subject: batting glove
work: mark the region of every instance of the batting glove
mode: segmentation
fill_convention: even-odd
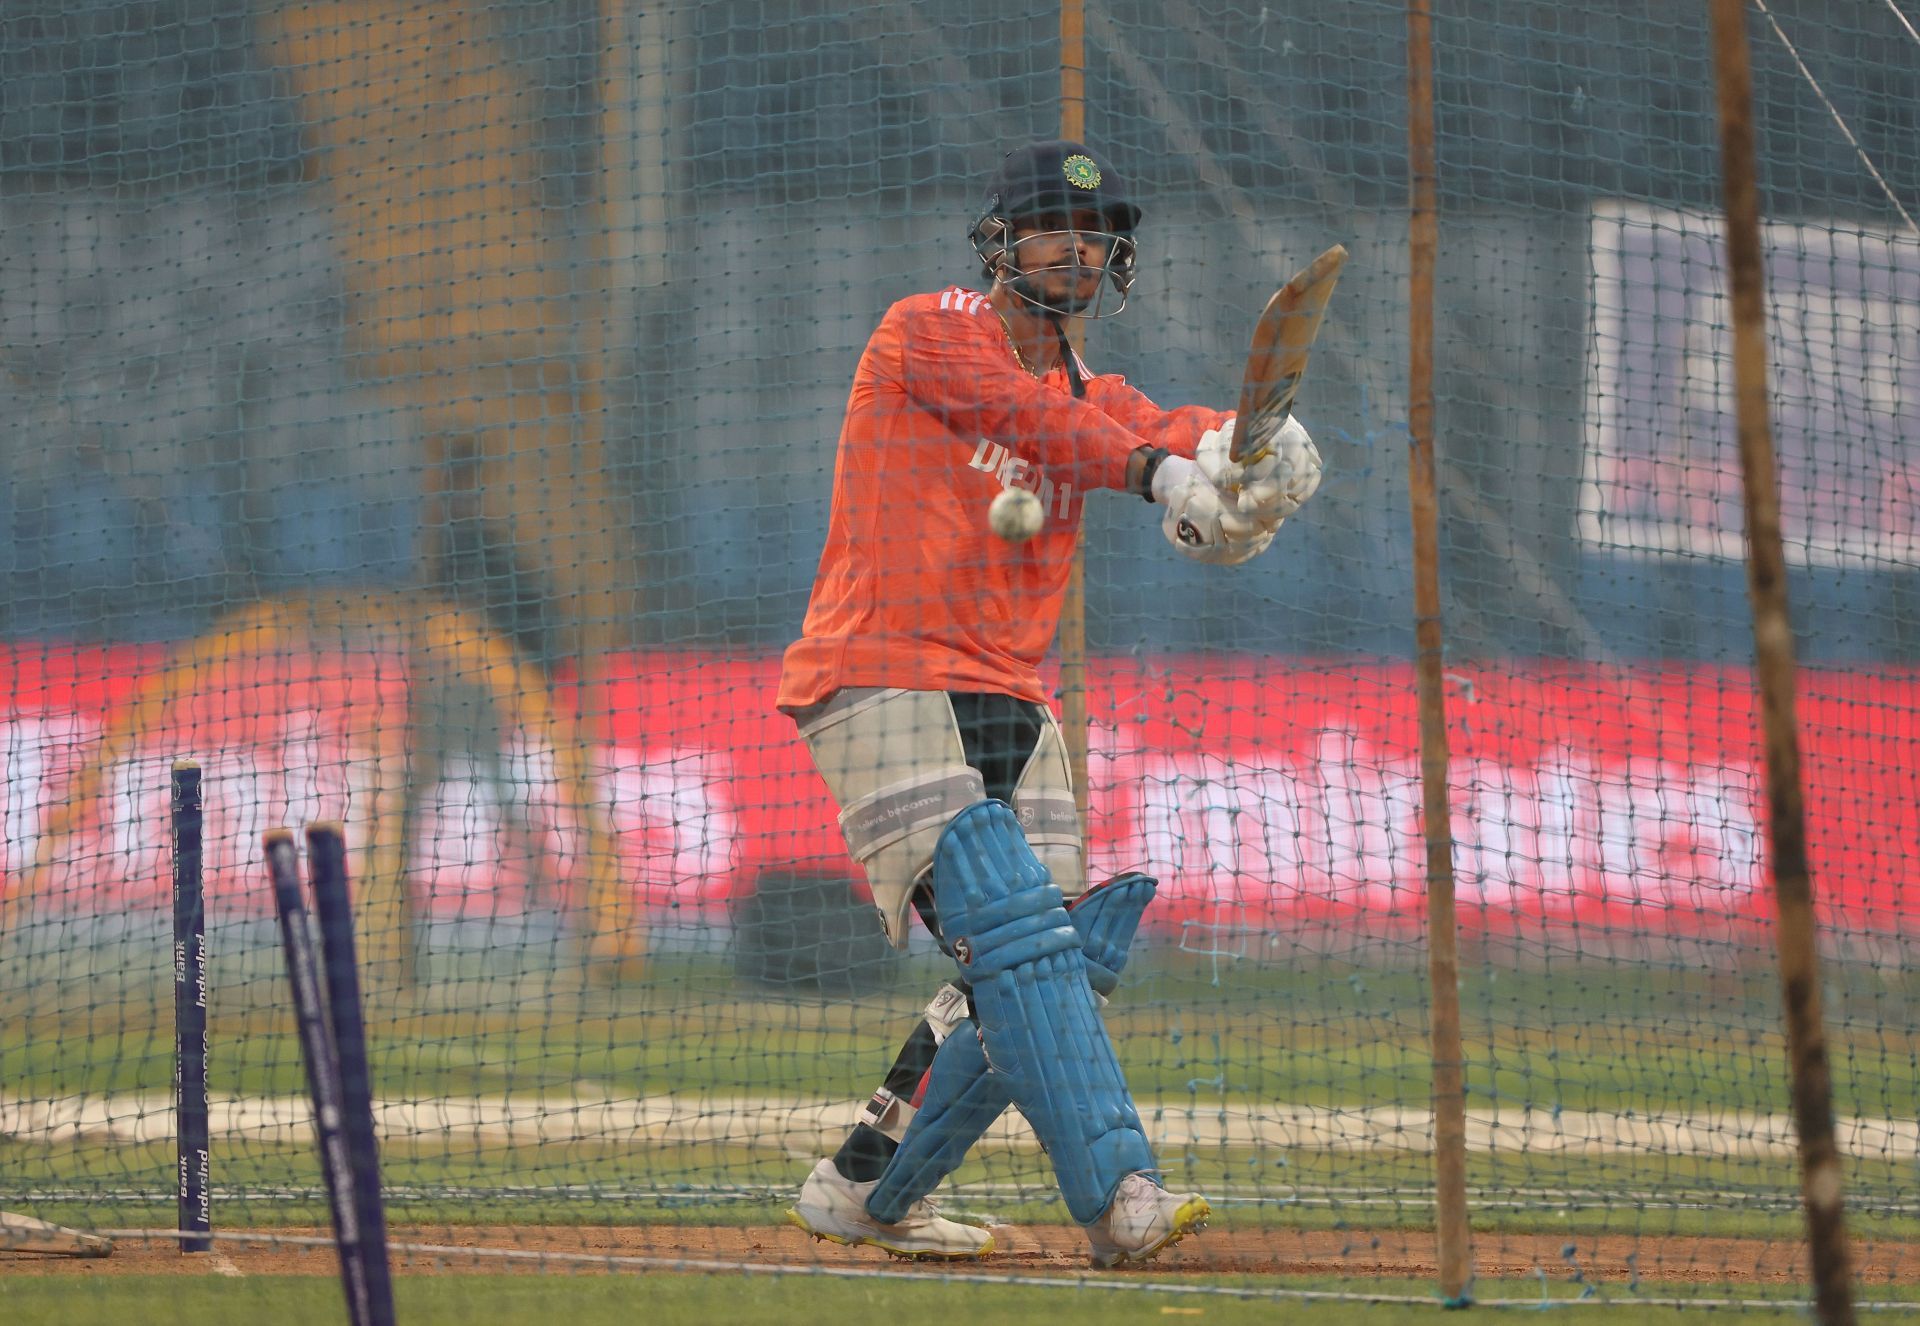
[[[1259,520],[1279,520],[1292,516],[1316,492],[1322,477],[1322,460],[1309,434],[1296,418],[1289,417],[1283,425],[1264,440],[1256,434],[1250,450],[1257,458],[1250,463],[1233,461],[1228,457],[1235,427],[1232,422],[1202,435],[1195,458],[1203,473],[1224,493],[1230,494],[1238,513]]]
[[[1282,520],[1246,516],[1230,506],[1231,497],[1217,489],[1196,464],[1176,467],[1176,475],[1163,487],[1160,473],[1155,473],[1155,495],[1167,508],[1162,520],[1163,533],[1174,548],[1193,560],[1212,565],[1236,565],[1254,557],[1270,545]],[[1163,472],[1177,458],[1171,458],[1160,467]]]

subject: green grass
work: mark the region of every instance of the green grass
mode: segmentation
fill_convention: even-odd
[[[563,988],[534,976],[440,982],[421,995],[371,1000],[369,1022],[378,1091],[415,1097],[532,1093],[594,1084],[620,1096],[672,1092],[810,1095],[831,1099],[858,1093],[884,1070],[939,970],[922,963],[885,996],[861,1004],[772,997],[737,987],[723,963],[682,958],[657,962],[647,983],[610,995]],[[1555,1110],[1785,1110],[1787,1097],[1776,994],[1765,975],[1600,965],[1559,972],[1469,969],[1462,992],[1470,1093],[1478,1102]],[[1318,1105],[1423,1103],[1430,1089],[1422,974],[1321,961],[1308,966],[1242,962],[1221,968],[1192,954],[1162,953],[1140,963],[1109,1017],[1137,1095],[1195,1102],[1269,1100]],[[115,995],[18,991],[0,1010],[0,1078],[13,1093],[50,1097],[168,1089],[172,1073],[170,1004],[156,988]],[[1828,1013],[1838,1112],[1920,1118],[1920,1038],[1906,993],[1858,978],[1837,992]],[[235,1094],[298,1094],[303,1088],[298,1049],[271,969],[214,990],[211,1031],[215,1090]]]
[[[669,1093],[697,1110],[737,1095],[855,1099],[877,1081],[943,968],[916,959],[893,988],[861,1003],[782,997],[740,987],[723,960],[661,957],[640,983],[612,992],[568,984],[561,969],[489,967],[470,954],[436,958],[432,983],[416,995],[374,994],[369,1003],[376,1094],[397,1099],[584,1093],[619,1099]],[[1639,1116],[1783,1114],[1788,1105],[1772,970],[1749,955],[1729,968],[1574,962],[1514,969],[1469,962],[1463,980],[1469,1110],[1630,1111]],[[1180,1112],[1259,1104],[1426,1108],[1430,1091],[1423,970],[1334,960],[1270,961],[1159,949],[1141,958],[1108,1016],[1142,1107]],[[421,1221],[755,1222],[777,1213],[776,1201],[716,1201],[715,1189],[787,1190],[800,1181],[812,1143],[775,1136],[690,1144],[391,1145],[382,1159],[396,1208]],[[1488,1229],[1791,1235],[1799,1223],[1792,1163],[1729,1155],[1498,1153],[1469,1156],[1477,1224]],[[0,993],[0,1093],[45,1100],[171,1090],[171,993],[142,969],[84,980],[80,962]],[[1418,1154],[1343,1150],[1308,1138],[1258,1153],[1207,1150],[1162,1156],[1173,1178],[1217,1193],[1259,1195],[1258,1218],[1293,1227],[1425,1225],[1430,1178]],[[26,1195],[35,1214],[92,1227],[169,1221],[170,1147],[35,1142],[0,1138],[0,1197]],[[1907,977],[1856,964],[1832,967],[1828,1011],[1838,1113],[1920,1118],[1920,1044]],[[213,1090],[220,1095],[301,1097],[305,1080],[272,953],[246,950],[216,960],[211,1034]],[[227,1220],[237,1225],[312,1223],[321,1218],[310,1150],[239,1141],[215,1157]],[[1882,1238],[1920,1238],[1920,1217],[1890,1209],[1913,1191],[1911,1164],[1867,1160],[1849,1167],[1849,1190],[1873,1209],[1866,1226]],[[1051,1193],[1043,1159],[999,1154],[968,1166],[960,1180]],[[993,1210],[1007,1218],[1059,1218],[1054,1203],[1011,1198]],[[47,1201],[50,1193],[102,1194],[97,1200]]]
[[[754,1225],[778,1222],[810,1159],[723,1148],[660,1152],[638,1145],[583,1154],[578,1147],[505,1148],[453,1157],[388,1146],[381,1161],[392,1219],[413,1225]],[[1560,1160],[1543,1172],[1530,1172],[1523,1157],[1469,1157],[1470,1204],[1475,1228],[1487,1234],[1541,1232],[1662,1239],[1705,1235],[1795,1240],[1805,1228],[1791,1165],[1679,1157]],[[1431,1227],[1431,1173],[1425,1157],[1299,1149],[1250,1155],[1164,1156],[1172,1182],[1206,1191],[1216,1199],[1216,1226],[1289,1232],[1321,1229],[1424,1230]],[[0,1141],[0,1204],[83,1229],[172,1227],[171,1147],[50,1149]],[[322,1225],[327,1217],[311,1148],[291,1146],[228,1151],[215,1156],[216,1223],[231,1229]],[[1015,1223],[1060,1224],[1068,1220],[1041,1156],[1001,1154],[972,1159],[955,1177],[960,1187],[944,1204],[958,1214]],[[1903,1197],[1911,1175],[1903,1166],[1860,1164],[1850,1172],[1853,1231],[1862,1238],[1920,1241],[1920,1215],[1873,1210],[1873,1196]],[[49,1193],[90,1193],[93,1198],[53,1200]]]
[[[1492,1306],[1445,1314],[1427,1285],[1393,1280],[1234,1280],[1214,1282],[1220,1288],[1255,1297],[1190,1292],[1170,1293],[1133,1285],[1120,1289],[972,1283],[891,1276],[856,1281],[815,1275],[710,1277],[697,1275],[547,1276],[448,1275],[401,1279],[396,1286],[396,1315],[409,1326],[490,1326],[563,1319],[571,1326],[712,1326],[805,1326],[809,1323],[914,1320],[963,1322],[977,1326],[1045,1320],[1049,1326],[1112,1326],[1116,1321],[1199,1322],[1229,1326],[1317,1326],[1352,1320],[1375,1326],[1512,1317]],[[0,1303],[11,1326],[69,1326],[73,1323],[136,1321],[152,1326],[247,1326],[270,1320],[277,1326],[336,1326],[342,1317],[340,1289],[326,1277],[50,1277],[0,1276]],[[1596,1326],[1676,1326],[1699,1319],[1697,1312],[1637,1303],[1623,1290],[1582,1305],[1574,1320]],[[1479,1284],[1480,1299],[1516,1299],[1536,1309],[1550,1300],[1570,1304],[1578,1291],[1571,1286],[1512,1282]],[[1714,1309],[1714,1321],[1778,1322],[1804,1316],[1804,1308],[1788,1295],[1741,1291],[1740,1299],[1775,1299],[1778,1306]],[[1288,1299],[1275,1291],[1351,1296],[1347,1301]],[[1412,1304],[1352,1301],[1371,1296],[1412,1298]],[[1679,1296],[1708,1299],[1724,1295],[1690,1288]],[[1665,1296],[1659,1287],[1642,1286],[1641,1298]]]

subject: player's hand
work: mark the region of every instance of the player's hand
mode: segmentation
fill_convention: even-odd
[[[1212,565],[1235,565],[1253,558],[1270,545],[1282,519],[1247,517],[1229,505],[1232,497],[1222,493],[1196,467],[1168,493],[1161,529],[1170,543],[1186,557]]]
[[[1205,475],[1222,491],[1233,495],[1238,513],[1258,519],[1284,519],[1296,513],[1318,488],[1322,473],[1322,460],[1309,434],[1296,418],[1289,417],[1283,425],[1263,439],[1256,434],[1250,441],[1251,463],[1235,462],[1229,458],[1235,423],[1204,433],[1196,449],[1196,461]]]

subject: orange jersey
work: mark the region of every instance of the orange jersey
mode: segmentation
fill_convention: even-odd
[[[1075,399],[1063,366],[1036,380],[1022,368],[1005,325],[982,293],[957,288],[903,299],[888,311],[858,362],[838,447],[828,533],[800,640],[787,650],[776,702],[782,709],[810,705],[847,686],[1000,692],[1044,702],[1038,667],[1056,632],[1087,491],[1124,488],[1127,460],[1138,447],[1159,446],[1191,458],[1202,433],[1225,422],[1226,413],[1198,407],[1162,410],[1115,374],[1087,378],[1085,399]],[[987,508],[1002,487],[1024,487],[1040,497],[1046,518],[1038,535],[1016,546],[991,534]]]

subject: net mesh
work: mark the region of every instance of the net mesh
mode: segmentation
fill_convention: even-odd
[[[0,22],[0,669],[0,1207],[81,1228],[170,1225],[175,1207],[169,767],[190,758],[204,770],[214,1228],[305,1229],[327,1219],[260,843],[267,829],[338,819],[350,847],[389,1218],[401,1239],[685,1259],[836,1263],[778,1221],[816,1159],[835,1153],[953,965],[919,920],[890,948],[826,782],[775,695],[829,539],[839,431],[870,335],[895,300],[981,282],[965,235],[1001,153],[1059,128],[1061,16],[1016,5],[706,3],[23,0]],[[1751,669],[1712,67],[1704,17],[1682,9],[1491,0],[1438,17],[1438,468],[1472,1209],[1482,1277],[1534,1276],[1548,1295],[1763,1292],[1806,1277],[1765,847],[1765,770]],[[1050,702],[1079,687],[1088,703],[1086,876],[1145,868],[1161,886],[1106,1022],[1170,1187],[1209,1195],[1215,1227],[1163,1266],[1337,1282],[1432,1277],[1432,1123],[1408,484],[1405,9],[1099,0],[1085,9],[1085,136],[1146,211],[1131,307],[1087,333],[1084,359],[1164,407],[1231,406],[1255,315],[1284,277],[1335,241],[1352,252],[1297,409],[1327,463],[1324,486],[1259,559],[1232,570],[1183,560],[1136,497],[1086,494],[1085,670],[1042,665]],[[1864,1288],[1895,1293],[1913,1280],[1920,725],[1920,396],[1920,37],[1899,4],[1768,3],[1751,16],[1771,367],[1836,1110]],[[1083,1266],[1047,1157],[1009,1112],[940,1192],[947,1213],[1009,1225],[1015,1265]],[[871,540],[899,565],[940,521],[910,467]],[[965,618],[983,599],[899,606]],[[973,467],[1009,479],[986,437]]]

